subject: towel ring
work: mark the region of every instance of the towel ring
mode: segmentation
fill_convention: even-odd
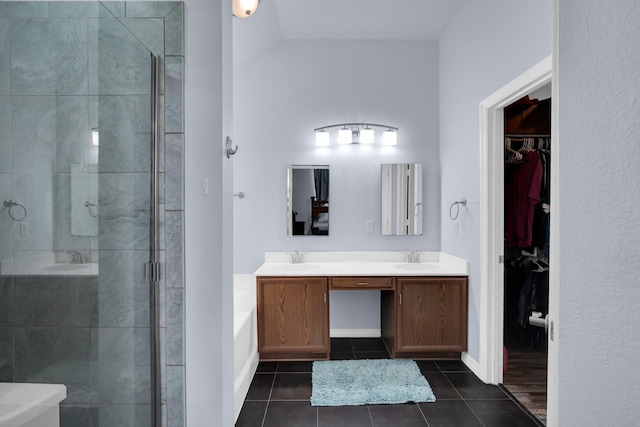
[[[27,216],[27,212],[26,208],[22,205],[18,203],[11,200],[4,200],[3,205],[8,208],[8,213],[11,219],[15,221],[22,221]],[[12,209],[17,206],[18,206],[22,208],[23,212],[22,216],[20,218],[16,218],[16,217],[12,211]]]
[[[459,201],[454,201],[450,207],[449,215],[451,220],[456,220],[459,214],[460,210],[460,209],[459,205],[466,206],[467,200],[464,198]],[[456,206],[456,208],[455,217],[452,213],[453,207]]]

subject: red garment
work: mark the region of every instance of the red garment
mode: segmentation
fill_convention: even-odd
[[[505,176],[505,239],[507,245],[523,248],[530,247],[532,243],[534,211],[535,205],[541,202],[541,187],[543,171],[542,163],[539,154],[534,151],[530,151],[521,163],[512,169],[507,169]]]

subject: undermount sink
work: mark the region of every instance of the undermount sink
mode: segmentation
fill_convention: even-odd
[[[311,270],[319,268],[318,266],[310,264],[298,263],[294,263],[296,264],[289,264],[284,266],[283,268],[287,270],[294,271],[300,271]]]
[[[401,269],[410,270],[426,270],[432,267],[428,264],[422,263],[404,263],[402,264],[396,264],[394,267]]]
[[[56,271],[60,272],[65,271],[75,271],[83,269],[86,269],[90,267],[90,264],[57,264],[59,265],[55,265],[48,267],[48,270],[52,271]]]

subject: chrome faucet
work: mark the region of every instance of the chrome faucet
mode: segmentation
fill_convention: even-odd
[[[297,249],[294,253],[289,253],[290,256],[291,254],[291,262],[294,263],[304,263],[304,254],[299,252]]]
[[[408,254],[407,261],[409,263],[420,263],[420,255],[418,251],[417,250],[413,250]]]
[[[86,263],[86,259],[84,255],[80,252],[76,251],[68,251],[68,254],[71,255],[71,263],[74,264],[84,264]]]

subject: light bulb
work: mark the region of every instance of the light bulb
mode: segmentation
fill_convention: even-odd
[[[329,146],[330,144],[330,137],[329,132],[328,132],[323,129],[321,130],[316,132],[316,146]]]
[[[232,12],[234,16],[241,18],[245,18],[250,16],[254,13],[258,6],[260,0],[233,0],[232,7]]]
[[[389,129],[383,133],[383,145],[397,145],[397,133],[395,130]]]
[[[343,128],[338,131],[338,140],[339,144],[351,144],[352,142],[352,130],[348,128]]]
[[[370,128],[366,127],[360,131],[360,142],[363,144],[373,144],[374,142],[374,130]]]

